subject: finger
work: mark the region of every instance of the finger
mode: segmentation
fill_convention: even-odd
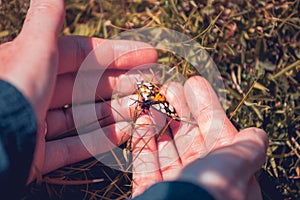
[[[152,108],[151,116],[156,128],[159,133],[159,137],[157,138],[158,154],[158,158],[163,181],[164,180],[171,180],[175,178],[179,171],[182,167],[181,159],[178,153],[178,149],[176,148],[175,143],[168,128],[169,124],[166,124],[166,115],[153,109]],[[174,91],[173,92],[174,87],[171,87],[176,83],[170,83],[172,84],[167,84],[160,88],[160,93],[166,96],[166,100],[170,103],[170,106],[173,106],[174,101],[177,101],[176,105],[179,111],[176,111],[177,115],[180,112],[181,116],[187,116],[183,114],[185,110],[182,110],[180,106],[177,106],[178,103],[178,97]],[[171,120],[171,125],[173,124]],[[166,109],[168,108],[163,108]],[[178,123],[173,123],[176,124]]]
[[[242,130],[238,133],[234,139],[232,144],[228,148],[220,149],[219,155],[220,152],[227,152],[227,155],[222,156],[227,157],[227,161],[223,162],[223,163],[227,162],[227,170],[223,169],[223,173],[225,173],[228,180],[237,180],[228,187],[229,195],[231,192],[232,197],[226,199],[230,199],[235,196],[239,196],[242,198],[248,197],[245,199],[261,199],[260,190],[254,177],[255,172],[260,168],[265,161],[266,156],[266,152],[268,144],[268,139],[266,134],[263,130],[256,128],[250,128]],[[239,193],[239,195],[236,194]]]
[[[199,76],[195,76],[187,80],[184,86],[184,91],[187,102],[190,109],[192,113],[194,118],[197,120],[199,128],[203,136],[205,144],[207,150],[211,150],[215,148],[221,147],[231,142],[233,138],[237,133],[237,131],[227,117],[224,111],[219,102],[219,100],[214,91],[208,82],[203,78]]]
[[[166,96],[167,100],[175,107],[177,114],[185,121],[177,122],[173,121],[170,125],[178,153],[181,159],[181,161],[184,166],[188,164],[201,156],[205,155],[206,151],[204,144],[202,135],[199,131],[198,127],[191,124],[193,119],[190,116],[190,111],[187,104],[184,94],[184,89],[182,85],[178,83],[171,83],[167,85],[167,90],[163,90],[163,92]]]
[[[16,86],[29,100],[32,104],[39,119],[45,118],[45,107],[47,107],[49,102],[49,97],[52,91],[55,76],[57,68],[57,38],[63,23],[64,9],[64,1],[60,0],[49,1],[43,0],[32,0],[24,24],[20,34],[13,42],[13,43],[16,48],[14,53],[17,53],[17,58],[11,59],[7,66],[12,66],[8,69],[7,80]]]
[[[249,180],[253,175],[262,165],[265,161],[266,157],[266,152],[268,145],[268,138],[266,134],[262,129],[254,128],[248,128],[239,132],[235,137],[232,144],[234,145],[235,151],[239,153],[242,157],[243,163],[242,161],[243,166],[239,166],[243,171],[242,173],[249,176],[244,176],[246,180],[245,181]]]
[[[99,129],[90,133],[74,137],[70,137],[59,140],[51,141],[46,143],[45,163],[42,172],[44,174],[66,165],[77,162],[107,151],[121,144],[127,140],[129,135],[130,129],[130,125],[126,122],[120,122],[103,128],[101,133]]]
[[[47,139],[52,139],[60,136],[68,132],[76,129],[80,132],[86,132],[94,130],[100,127],[104,127],[108,125],[112,124],[116,122],[125,121],[131,120],[136,105],[134,100],[137,99],[137,95],[133,95],[131,96],[127,96],[122,98],[104,102],[100,102],[95,104],[88,104],[80,105],[75,108],[71,107],[64,109],[57,109],[48,111],[46,121],[48,129]],[[76,127],[74,123],[74,115],[80,115],[76,118]],[[96,111],[96,120],[91,113]]]
[[[148,44],[136,41],[114,40],[105,40],[98,38],[94,38],[79,36],[67,36],[59,38],[59,68],[58,73],[60,74],[70,72],[76,72],[81,67],[87,69],[105,69],[109,68],[120,69],[130,69],[137,66],[141,66],[150,63],[155,63],[157,59],[157,53],[155,49]]]
[[[92,71],[84,72],[85,80],[84,84],[78,86],[77,90],[79,90],[80,98],[77,99],[78,102],[72,101],[72,95],[74,91],[74,85],[76,78],[76,74],[72,73],[63,74],[58,76],[53,96],[51,101],[50,108],[60,108],[68,104],[80,103],[87,102],[92,102],[96,100],[111,99],[113,95],[122,96],[133,94],[136,90],[136,80],[142,80],[153,75],[147,70],[143,70],[142,74],[136,70],[132,71],[118,70],[106,70],[100,78],[100,72]],[[91,90],[95,88],[95,92]],[[89,97],[93,97],[93,99],[89,99]]]
[[[242,131],[237,134],[232,144],[215,150],[202,159],[197,160],[188,166],[184,168],[181,177],[183,179],[197,182],[210,192],[214,196],[218,199],[242,199],[245,195],[246,186],[249,182],[250,179],[261,166],[265,159],[268,140],[265,132],[259,129],[251,128]]]
[[[163,179],[159,169],[157,146],[154,135],[155,133],[153,128],[151,119],[147,115],[143,115],[138,118],[136,122],[136,126],[134,131],[134,135],[132,139],[133,173],[133,183],[132,196],[134,197],[142,193],[146,189],[153,184]]]
[[[183,87],[180,83],[172,82],[163,86],[160,91],[165,96],[167,100],[171,105],[175,107],[176,112],[180,117],[181,120],[187,121],[191,120],[191,114],[186,102],[186,98],[185,100],[184,95]],[[174,124],[175,125],[179,123]]]
[[[64,1],[60,0],[46,1],[48,0],[31,0],[30,3],[30,7],[27,13],[22,30],[19,37],[31,44],[35,43],[35,44],[39,43],[41,45],[34,45],[27,51],[33,52],[29,50],[34,50],[34,52],[38,52],[38,50],[43,50],[42,47],[44,47],[50,44],[55,43],[62,26],[65,12]],[[38,47],[40,49],[35,49]]]
[[[161,135],[158,140],[158,158],[162,176],[163,181],[164,180],[174,180],[177,175],[182,167],[181,158],[180,158],[176,148],[173,140],[168,131],[167,131]]]

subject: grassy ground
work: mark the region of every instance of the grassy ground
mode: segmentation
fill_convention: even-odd
[[[117,1],[107,0],[82,1],[78,0],[66,0],[67,15],[62,35],[68,35],[73,34],[108,38],[122,31],[135,28],[150,27],[166,27],[188,35],[205,47],[220,70],[225,86],[228,105],[224,108],[231,119],[238,129],[253,126],[260,127],[267,131],[270,143],[266,162],[257,175],[265,199],[295,199],[300,198],[300,107],[299,99],[300,93],[300,1],[273,1],[233,1],[217,0],[213,1],[155,0],[142,1],[138,0]],[[34,183],[29,187],[25,199],[42,198],[68,198],[76,195],[77,199],[88,198],[100,198],[104,199],[121,198],[130,195],[130,174],[125,174],[102,167],[101,163],[91,159],[59,170],[45,177],[39,183]],[[28,1],[22,0],[0,1],[0,43],[13,39],[19,32],[27,9]],[[78,185],[61,185],[62,180],[91,180],[104,176],[106,181],[98,183]],[[187,76],[195,74],[192,68],[184,68],[181,61],[177,68]],[[161,59],[166,55],[161,54]]]

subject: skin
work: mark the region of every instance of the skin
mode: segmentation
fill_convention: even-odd
[[[39,173],[45,174],[65,165],[86,159],[92,156],[81,143],[79,137],[71,137],[64,139],[49,141],[48,140],[59,136],[66,131],[74,128],[71,109],[65,111],[52,109],[61,107],[66,104],[72,103],[72,91],[75,77],[73,73],[77,71],[85,57],[93,50],[106,41],[102,39],[75,36],[63,37],[58,37],[60,31],[62,27],[65,12],[64,5],[64,1],[60,0],[49,1],[43,0],[33,0],[30,4],[30,8],[27,15],[21,32],[16,39],[0,46],[0,78],[9,82],[16,86],[25,96],[31,104],[38,120],[39,128],[36,145],[34,159],[28,182],[34,180]],[[128,70],[134,67],[147,63],[152,63],[156,62],[157,56],[156,50],[144,43],[129,41],[109,41],[104,44],[105,50],[103,55],[99,55],[98,64],[99,70],[104,69],[106,63],[105,59],[118,55],[124,54],[111,63],[108,68],[108,72],[104,73],[102,81],[100,85],[107,90],[99,94],[105,99],[109,99],[116,85]],[[111,118],[101,122],[101,126],[104,127],[105,132],[113,143],[119,143],[126,130],[122,130],[122,127],[127,127],[128,123],[121,119]],[[108,104],[113,104],[120,107],[119,111],[127,120],[130,116],[128,110],[124,105],[129,105],[129,101],[125,99],[118,103],[115,103],[108,100]],[[106,104],[97,104],[96,107],[99,111],[109,114],[116,115]],[[96,140],[89,140],[91,146],[95,147],[97,153],[105,152],[110,149],[101,148]],[[131,87],[133,89],[133,84],[127,85],[131,82],[127,80],[121,85],[125,88]],[[82,109],[82,120],[84,121],[88,113],[84,113],[84,106]],[[140,78],[137,74],[128,77],[133,80]],[[17,53],[17,57],[11,55]]]
[[[153,136],[157,130],[141,125],[136,131],[133,140],[134,149],[133,156],[139,155],[133,162],[133,196],[137,196],[154,183],[164,180],[171,180],[178,179],[192,182],[205,188],[218,199],[260,199],[260,191],[253,175],[263,163],[267,146],[267,137],[263,131],[255,128],[250,128],[238,132],[230,122],[221,107],[216,96],[208,83],[202,77],[192,77],[182,86],[175,84],[168,85],[165,95],[170,103],[174,105],[180,117],[186,117],[190,115],[197,125],[186,124],[173,121],[170,125],[169,134],[163,134],[157,142]],[[39,128],[33,163],[28,182],[34,180],[39,173],[44,174],[71,163],[83,160],[92,156],[82,144],[78,137],[70,137],[62,139],[49,141],[74,127],[71,109],[61,110],[57,108],[72,102],[72,91],[76,72],[88,53],[103,43],[104,39],[74,36],[64,37],[58,37],[64,18],[64,2],[60,0],[47,1],[43,0],[32,0],[21,34],[14,41],[0,45],[0,78],[13,84],[22,92],[31,104],[38,120]],[[128,107],[133,102],[124,97],[117,102],[110,100],[112,92],[127,70],[143,64],[156,62],[157,54],[155,50],[146,44],[130,41],[108,41],[105,46],[104,54],[99,55],[99,62],[95,70],[104,70],[107,59],[117,54],[121,56],[109,65],[109,69],[105,74],[100,84],[101,96],[107,100],[107,104],[99,103],[95,106],[100,118],[106,115],[114,116],[100,122],[108,138],[115,144],[119,143],[125,132],[129,132],[125,127],[130,127],[126,121],[131,117]],[[88,133],[87,138],[90,146],[95,147],[95,151],[99,153],[110,150],[99,145],[98,141],[93,139],[93,133]],[[141,115],[137,120],[137,124],[148,124],[153,122],[148,115]],[[90,114],[85,111],[83,104],[81,113],[83,125]],[[125,118],[117,118],[118,114],[106,104],[113,105]],[[131,81],[127,81],[123,87],[133,89],[134,85]],[[133,81],[140,78],[137,72],[130,77]],[[142,149],[144,154],[138,154]],[[92,74],[87,75],[94,79]],[[127,49],[126,53],[121,49]],[[107,88],[104,92],[101,88]]]
[[[261,195],[259,187],[254,177],[254,173],[261,167],[265,160],[268,139],[265,132],[257,128],[248,128],[238,132],[227,117],[220,104],[216,95],[208,82],[203,77],[191,77],[183,86],[177,83],[172,83],[166,86],[167,90],[161,92],[166,94],[167,99],[175,108],[181,118],[191,115],[190,121],[195,122],[197,125],[172,121],[170,125],[170,130],[157,140],[153,137],[158,131],[153,128],[145,127],[137,128],[136,135],[133,140],[135,148],[133,154],[133,196],[137,196],[154,183],[165,180],[184,180],[198,185],[204,188],[209,192],[217,199],[261,199]],[[147,115],[143,115],[137,121],[138,124],[158,124],[160,120],[156,120],[154,115],[152,119]]]

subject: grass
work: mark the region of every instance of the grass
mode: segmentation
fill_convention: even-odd
[[[239,1],[227,1],[223,0],[207,1],[164,0],[160,1],[122,0],[118,1],[108,0],[98,1],[66,0],[67,14],[62,34],[67,35],[73,34],[108,38],[125,30],[149,27],[165,27],[185,34],[199,42],[209,53],[218,67],[225,85],[226,99],[224,106],[228,116],[238,129],[254,126],[264,129],[269,134],[269,145],[266,161],[257,175],[265,199],[300,199],[300,106],[299,102],[300,90],[300,31],[299,0],[289,1]],[[90,199],[97,198],[101,199],[120,198],[130,195],[130,174],[121,173],[104,166],[93,158],[86,161],[62,168],[44,177],[40,182],[31,184],[24,199],[41,198],[69,198],[73,197]],[[0,2],[0,43],[12,40],[19,32],[28,6],[27,0]],[[172,66],[186,77],[198,74],[188,63],[172,53],[160,52],[160,62]],[[74,185],[74,180],[89,180],[98,179],[105,176],[105,181],[90,184]]]

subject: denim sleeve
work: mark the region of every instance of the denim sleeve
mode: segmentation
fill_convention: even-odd
[[[20,199],[22,193],[28,177],[31,164],[32,164],[33,157],[36,140],[37,122],[34,112],[30,104],[21,92],[20,92],[12,85],[0,79],[0,193],[2,197],[9,197],[9,199]]]
[[[195,184],[183,181],[170,181],[168,182],[161,182],[154,185],[149,188],[143,193],[136,197],[132,199],[135,200],[181,200],[185,199],[194,200],[214,200],[214,199],[207,191],[196,185]]]

